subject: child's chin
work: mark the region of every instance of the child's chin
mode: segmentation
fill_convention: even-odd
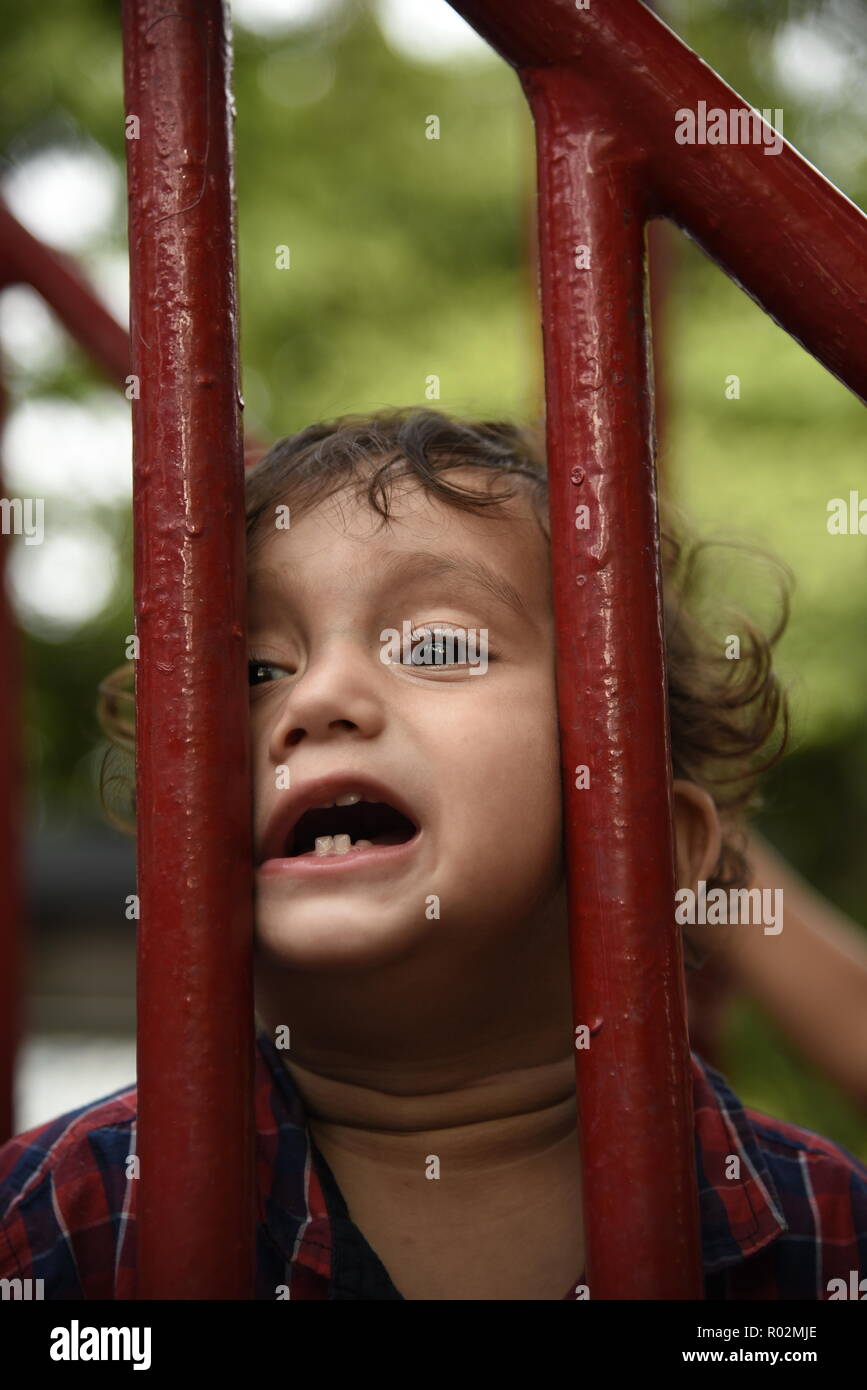
[[[290,914],[285,908],[279,916],[260,911],[256,923],[256,953],[262,963],[295,970],[328,972],[338,974],[354,974],[398,960],[412,950],[415,944],[435,924],[424,921],[389,921],[386,913],[343,914],[339,921],[321,905],[311,904],[305,908],[293,907]]]

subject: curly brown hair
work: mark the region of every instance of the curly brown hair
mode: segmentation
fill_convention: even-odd
[[[660,515],[665,631],[673,776],[691,780],[713,796],[723,831],[721,855],[707,889],[748,886],[750,872],[746,857],[745,814],[759,805],[758,778],[783,755],[789,728],[787,698],[772,665],[772,651],[788,623],[791,574],[781,562],[752,547],[725,541],[690,539],[684,517],[662,501]],[[295,517],[350,484],[387,523],[393,484],[401,478],[417,480],[429,493],[458,508],[477,511],[514,497],[517,487],[529,493],[541,529],[550,544],[547,478],[542,424],[522,426],[506,420],[460,420],[434,409],[409,407],[346,415],[311,425],[280,440],[248,471],[244,485],[248,558],[252,558],[274,516],[274,509],[289,497]],[[727,659],[719,639],[721,611],[702,621],[697,610],[709,593],[698,562],[717,546],[748,552],[774,567],[780,580],[778,618],[766,632],[742,614],[730,615],[728,630],[740,633],[743,646],[739,661]],[[132,754],[135,737],[133,682],[134,663],[128,662],[102,681],[97,713],[102,728],[113,748]],[[487,471],[487,482],[502,482],[501,490],[471,488],[447,478],[448,471],[469,467]],[[117,817],[108,803],[110,761],[105,758],[100,782],[103,804],[113,822],[132,830],[129,818]],[[131,790],[128,772],[117,780]]]

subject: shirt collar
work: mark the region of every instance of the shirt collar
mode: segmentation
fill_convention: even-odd
[[[280,1055],[268,1035],[263,1032],[257,1034],[255,1074],[256,1138],[256,1180],[258,1217],[280,1249],[287,1266],[299,1265],[329,1283],[332,1271],[332,1224],[313,1154],[313,1146],[300,1096]]]
[[[738,1263],[759,1251],[788,1229],[778,1194],[755,1133],[744,1108],[721,1075],[691,1051],[697,1170],[703,1262],[706,1275]],[[328,1282],[333,1268],[332,1216],[349,1217],[341,1198],[337,1197],[338,1209],[331,1214],[313,1153],[314,1147],[299,1094],[280,1054],[266,1033],[257,1034],[256,1077],[256,1148],[258,1213],[289,1265],[298,1264]]]
[[[691,1051],[695,1129],[695,1145],[701,1221],[703,1262],[706,1275],[744,1261],[788,1230],[780,1199],[757,1137],[744,1108],[721,1075]]]

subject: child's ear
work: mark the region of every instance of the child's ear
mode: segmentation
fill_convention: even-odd
[[[678,887],[694,889],[700,880],[708,881],[712,876],[719,860],[722,844],[722,833],[718,814],[714,801],[706,791],[690,780],[675,778],[672,785]]]

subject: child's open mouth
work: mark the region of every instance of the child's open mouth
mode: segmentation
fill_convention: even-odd
[[[301,783],[276,804],[258,850],[259,874],[280,875],[356,872],[388,865],[414,853],[423,834],[419,821],[404,796],[376,777],[348,770]]]
[[[405,844],[417,834],[417,828],[407,817],[387,803],[358,800],[352,804],[310,809],[303,814],[287,838],[283,853],[284,858],[321,857],[363,852],[377,846],[391,846]]]
[[[402,811],[386,801],[366,801],[362,787],[352,791],[332,791],[336,801],[306,808],[288,831],[275,831],[258,873],[270,877],[280,874],[356,873],[368,867],[373,870],[413,853],[421,834],[421,828]]]

